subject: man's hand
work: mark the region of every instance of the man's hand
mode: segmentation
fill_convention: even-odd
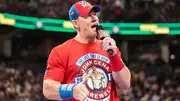
[[[109,36],[110,37],[106,37],[103,39],[101,45],[102,43],[102,47],[107,53],[110,48],[113,52],[114,53],[110,55],[113,56],[117,53],[117,48],[115,40],[113,39]]]
[[[86,89],[86,84],[88,80],[89,76],[88,74],[84,74],[83,77],[83,81],[75,86],[73,89],[73,98],[77,100],[84,101],[88,96],[89,92],[87,88]]]

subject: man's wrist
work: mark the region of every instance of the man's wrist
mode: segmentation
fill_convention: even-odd
[[[61,98],[64,100],[68,99],[73,98],[73,88],[78,84],[74,83],[71,83],[73,84],[61,84],[59,88],[59,93]]]
[[[110,59],[111,63],[110,61],[111,66],[111,70],[116,72],[122,70],[125,66],[125,65],[123,61],[120,56],[120,54],[118,54],[119,52],[113,56],[110,56]]]

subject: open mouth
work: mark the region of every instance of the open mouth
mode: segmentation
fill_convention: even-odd
[[[91,28],[95,28],[99,25],[96,24],[94,25],[92,25]]]

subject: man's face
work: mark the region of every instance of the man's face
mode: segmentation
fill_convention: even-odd
[[[79,23],[79,31],[84,35],[88,37],[96,37],[97,35],[96,28],[97,24],[98,26],[99,20],[97,16],[97,13],[96,12],[92,10],[88,16],[82,17],[78,17],[78,19],[77,19]]]

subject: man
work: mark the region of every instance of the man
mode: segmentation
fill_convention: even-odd
[[[43,93],[45,97],[51,100],[55,100],[76,101],[78,100],[83,101],[118,101],[119,99],[118,94],[118,90],[123,89],[127,90],[130,86],[130,80],[131,76],[129,71],[123,62],[120,56],[120,52],[117,47],[115,41],[110,37],[106,37],[102,40],[96,39],[97,35],[96,28],[99,23],[99,20],[96,14],[100,11],[100,7],[96,5],[92,6],[92,5],[85,1],[76,2],[70,9],[69,14],[70,20],[77,31],[77,35],[72,39],[70,39],[62,44],[53,48],[49,56],[47,63],[47,67],[46,72],[44,76],[43,89]],[[107,51],[110,49],[113,50],[113,54],[109,55]],[[99,80],[102,80],[101,84]]]

